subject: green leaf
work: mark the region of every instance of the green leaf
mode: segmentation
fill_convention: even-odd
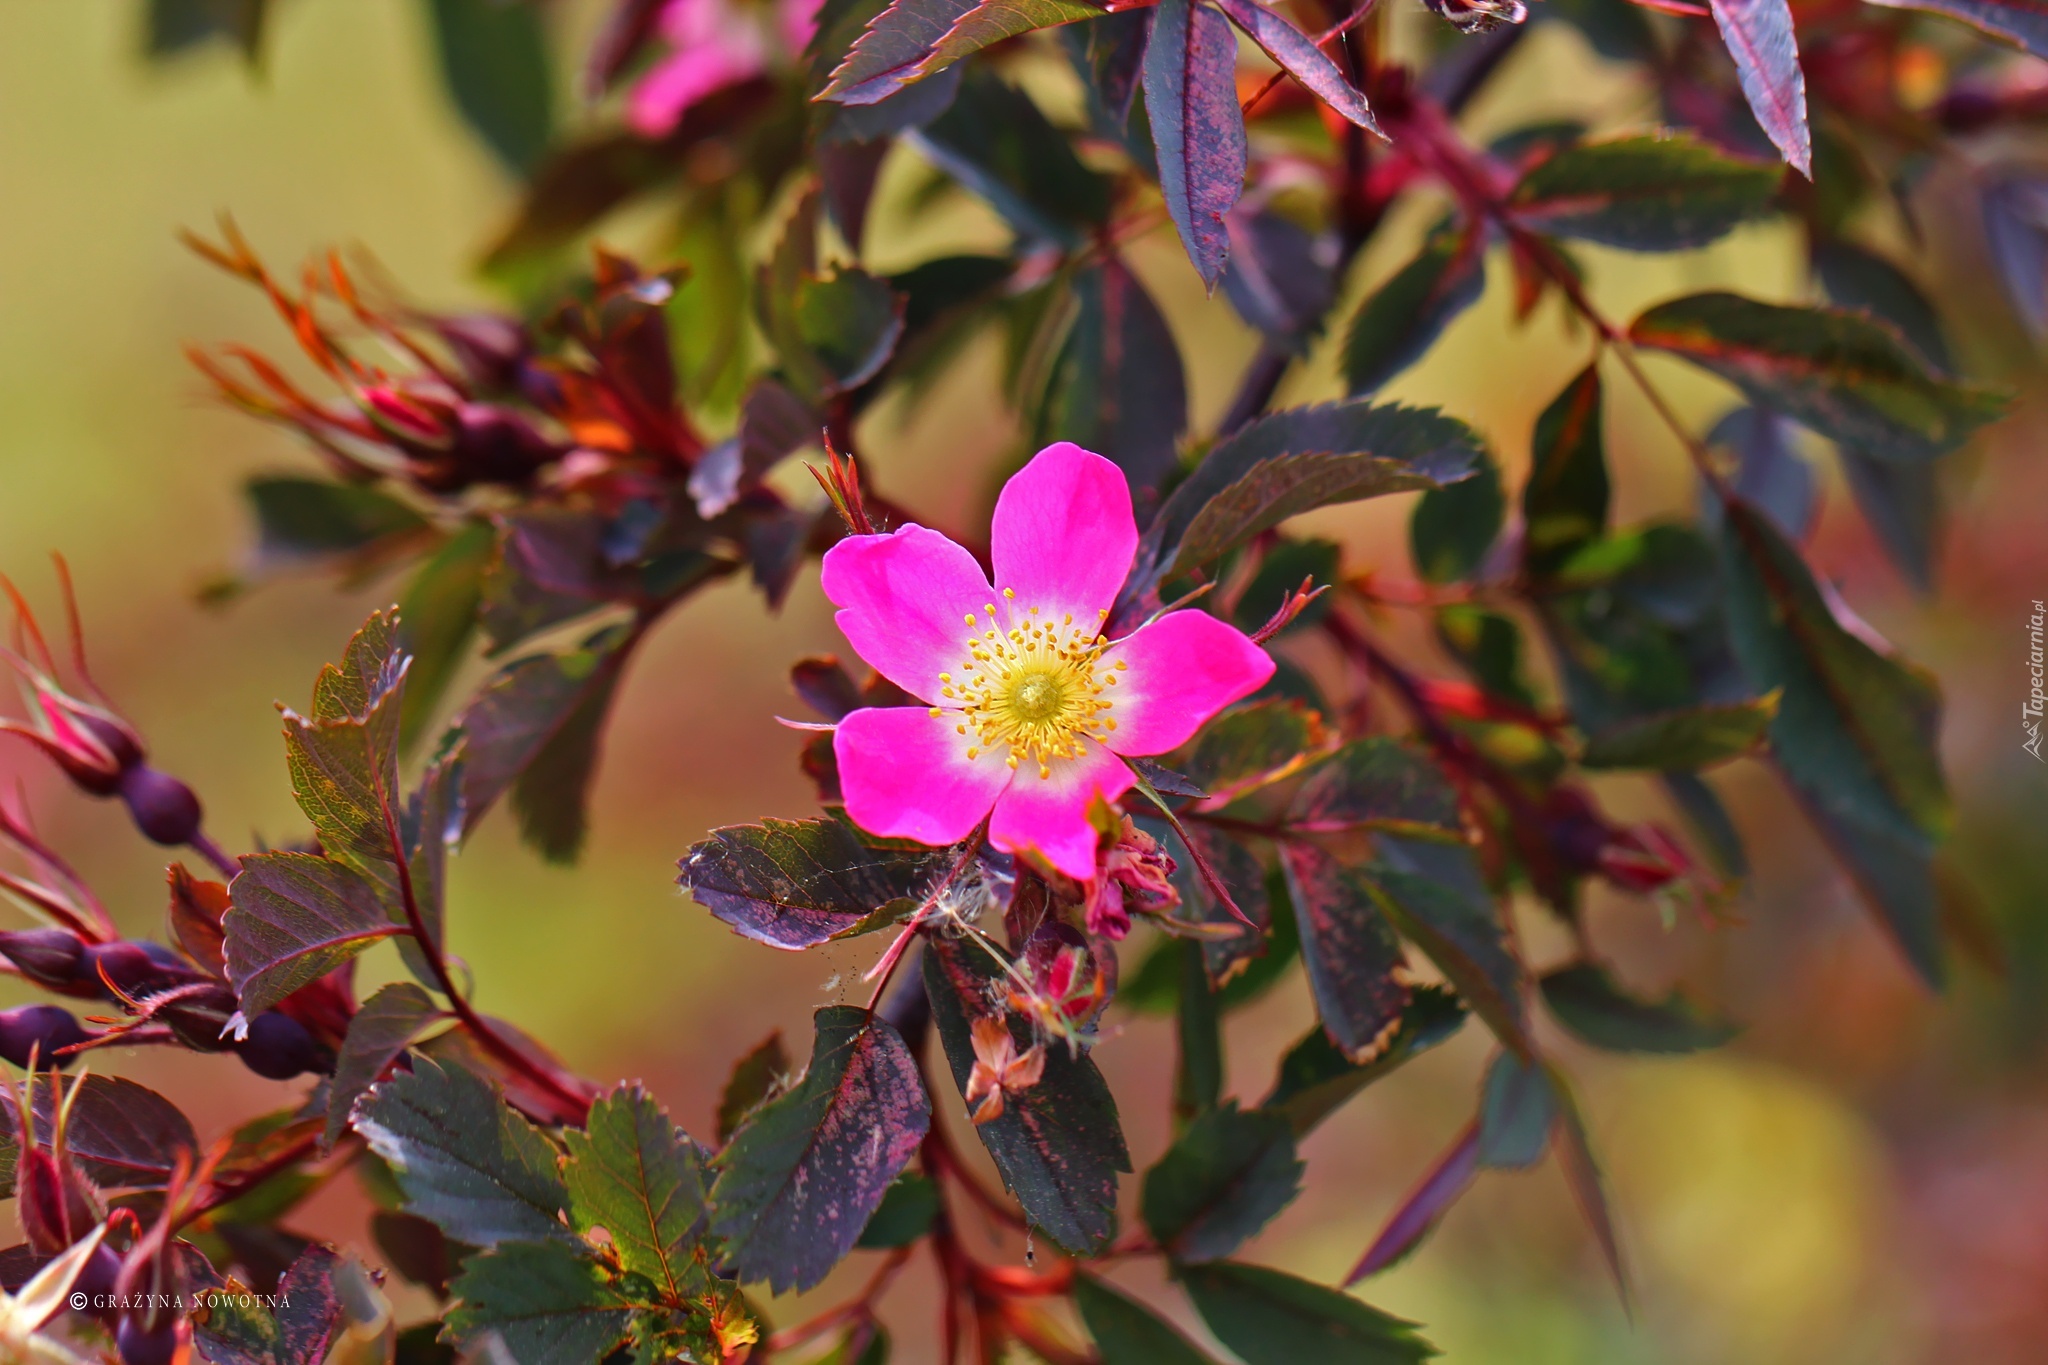
[[[1369,870],[1383,913],[1437,965],[1466,1002],[1511,1049],[1524,1056],[1532,1053],[1523,1001],[1523,968],[1512,948],[1469,847],[1427,843],[1385,836],[1376,841],[1381,859]]]
[[[1279,1114],[1288,1121],[1297,1138],[1304,1137],[1336,1108],[1413,1057],[1450,1038],[1463,1024],[1467,1011],[1454,993],[1441,987],[1426,984],[1415,987],[1399,1021],[1375,1056],[1361,1063],[1351,1061],[1336,1048],[1323,1028],[1315,1027],[1283,1056],[1274,1086],[1259,1108]]]
[[[679,886],[743,937],[793,951],[884,926],[908,913],[956,860],[951,852],[896,845],[871,839],[842,817],[830,816],[804,821],[765,820],[761,825],[730,826],[717,830],[680,860]]]
[[[778,1086],[795,1072],[785,1050],[781,1033],[777,1030],[737,1061],[721,1095],[716,1115],[716,1134],[719,1145],[724,1146],[754,1109],[776,1092]]]
[[[1285,823],[1297,831],[1330,833],[1359,828],[1442,836],[1455,834],[1462,824],[1457,793],[1443,769],[1412,743],[1384,737],[1372,737],[1353,741],[1307,767],[1286,810]]]
[[[1798,554],[1763,516],[1738,501],[1726,507],[1722,530],[1722,561],[1729,588],[1729,620],[1735,652],[1752,687],[1783,692],[1770,732],[1772,753],[1922,975],[1936,985],[1941,979],[1937,906],[1930,868],[1933,845],[1947,830],[1952,812],[1936,744],[1941,699],[1935,681],[1844,628]]]
[[[1113,1096],[1091,1057],[1059,1047],[1047,1048],[1042,1078],[1030,1090],[1007,1096],[1004,1114],[975,1129],[1031,1224],[1071,1253],[1096,1253],[1110,1245],[1115,1233],[1118,1174],[1132,1169]],[[964,1093],[975,1059],[971,1033],[972,1019],[989,1011],[989,988],[1000,976],[982,948],[959,940],[931,939],[924,950],[924,977],[935,1025],[956,1083]],[[1021,1021],[1012,1019],[1012,1034],[1020,1050],[1034,1041]]]
[[[1505,498],[1497,465],[1486,457],[1474,477],[1423,493],[1410,520],[1411,554],[1420,577],[1430,582],[1447,583],[1470,578],[1478,572],[1502,527],[1505,511]]]
[[[552,134],[554,112],[546,33],[541,6],[522,0],[429,0],[435,43],[445,85],[460,114],[508,169],[524,179],[535,170]]]
[[[1176,1002],[1176,1038],[1177,1046],[1173,1101],[1175,1115],[1184,1116],[1214,1109],[1220,1098],[1224,1080],[1224,1063],[1220,1003],[1212,986],[1202,943],[1183,939],[1176,944],[1181,969]]]
[[[568,1131],[562,1136],[569,1155],[564,1171],[571,1223],[587,1236],[596,1228],[604,1227],[624,1269],[647,1277],[668,1302],[682,1301],[690,1291],[691,1250],[706,1212],[700,1157],[695,1146],[674,1124],[660,1105],[636,1085],[621,1085],[592,1104],[584,1132]]]
[[[398,779],[402,687],[410,661],[396,648],[396,614],[388,611],[375,614],[351,641],[339,665],[326,665],[315,683],[311,717],[282,708],[287,759],[295,799],[313,825],[325,857],[356,872],[380,889],[387,904],[395,904],[396,865],[405,853],[399,824],[403,800]]]
[[[1416,1334],[1415,1325],[1384,1313],[1343,1292],[1264,1267],[1224,1262],[1183,1267],[1178,1276],[1207,1325],[1220,1341],[1250,1365],[1411,1365],[1436,1355],[1436,1350]]]
[[[1501,613],[1468,603],[1451,603],[1439,609],[1434,620],[1437,639],[1484,691],[1533,708],[1536,697],[1525,676],[1523,636],[1515,620]]]
[[[552,858],[567,859],[580,842],[584,809],[599,731],[609,708],[630,637],[628,627],[615,626],[596,632],[575,649],[528,656],[508,664],[484,684],[453,724],[464,733],[463,800],[465,827],[471,832],[500,797],[512,789],[518,799],[523,832]]]
[[[244,855],[240,871],[230,886],[231,906],[223,920],[226,971],[245,1016],[251,1018],[380,941],[407,931],[390,920],[380,888],[341,863],[314,855],[291,853]]]
[[[1304,1164],[1296,1157],[1294,1135],[1284,1117],[1258,1110],[1242,1112],[1233,1102],[1198,1114],[1144,1178],[1142,1208],[1147,1226],[1168,1254],[1180,1263],[1222,1260],[1259,1232],[1299,1194]]]
[[[487,521],[466,522],[417,572],[400,603],[400,646],[413,657],[401,706],[401,728],[406,747],[411,748],[427,730],[427,724],[467,654],[481,603],[484,575],[495,546],[495,532]]]
[[[418,1056],[410,1073],[397,1075],[372,1087],[355,1106],[352,1126],[391,1167],[406,1198],[406,1209],[438,1224],[450,1238],[477,1246],[559,1239],[574,1243],[574,1235],[561,1219],[569,1197],[558,1170],[558,1153],[538,1129],[509,1107],[485,1080],[462,1066]]]
[[[360,1006],[350,1022],[338,1055],[329,1089],[323,1147],[330,1149],[348,1129],[350,1113],[357,1098],[364,1094],[438,1012],[433,999],[416,984],[395,981],[382,987]]]
[[[1637,318],[1629,334],[1637,344],[1674,353],[1714,373],[1741,389],[1751,402],[1795,418],[1818,433],[1867,456],[1904,463],[1928,462],[1963,443],[1975,430],[2002,414],[2004,400],[1990,392],[1932,375],[1892,329],[1863,315],[1832,309],[1770,305],[1727,293],[1703,293],[1660,304]]]
[[[1636,718],[1608,727],[1589,736],[1578,761],[1588,769],[1635,769],[1691,771],[1750,754],[1761,744],[1778,711],[1780,694],[1772,693],[1753,700],[1722,704],[1712,704]]]
[[[1672,251],[1708,245],[1740,224],[1768,214],[1783,176],[1783,167],[1732,158],[1690,135],[1632,137],[1581,144],[1560,150],[1525,174],[1508,199],[1517,219],[1542,231],[1636,251]]]
[[[1720,1046],[1740,1033],[1739,1027],[1708,1015],[1676,991],[1659,1002],[1641,1001],[1624,993],[1598,964],[1584,961],[1554,970],[1540,979],[1543,997],[1553,1015],[1578,1038],[1594,1046],[1613,1051],[1669,1054],[1693,1052]]]
[[[494,1353],[484,1344],[495,1337],[506,1359],[517,1365],[586,1365],[606,1358],[627,1336],[634,1309],[633,1301],[611,1282],[603,1268],[579,1248],[560,1242],[509,1242],[493,1251],[469,1258],[450,1288],[456,1304],[446,1313],[444,1336],[490,1359]]]
[[[241,48],[245,60],[253,64],[258,60],[269,9],[269,0],[148,0],[144,47],[149,58],[159,60],[182,53],[215,39],[227,39]]]
[[[1544,576],[1554,572],[1574,554],[1603,535],[1607,520],[1610,496],[1602,427],[1602,387],[1596,365],[1590,365],[1540,414],[1532,441],[1532,469],[1522,497],[1525,525],[1523,559],[1530,571]]]
[[[1277,770],[1321,743],[1319,718],[1296,700],[1269,700],[1245,704],[1223,713],[1203,728],[1189,744],[1166,758],[1167,766],[1187,776],[1214,797]]]
[[[391,538],[425,532],[429,523],[405,503],[373,487],[295,476],[258,476],[247,482],[246,493],[258,521],[258,539],[254,568],[259,572],[360,552]]]
[[[1476,474],[1484,455],[1483,441],[1471,428],[1436,411],[1351,400],[1271,413],[1216,446],[1166,502],[1147,535],[1141,562],[1158,565],[1152,580],[1168,579],[1206,563],[1293,516],[1317,508],[1394,493],[1442,486]]]
[[[1333,856],[1306,841],[1282,847],[1282,863],[1300,937],[1300,949],[1323,1028],[1342,1055],[1361,1063],[1382,1052],[1409,1004],[1405,954],[1392,926],[1377,906],[1374,885],[1362,870],[1343,867]]]
[[[1143,1305],[1109,1287],[1105,1282],[1084,1273],[1074,1277],[1073,1298],[1104,1365],[1211,1365],[1210,1358]]]
[[[1347,391],[1353,395],[1372,393],[1419,360],[1454,319],[1479,299],[1484,287],[1483,248],[1478,235],[1446,225],[1432,232],[1414,258],[1372,292],[1354,317],[1344,342],[1343,365]]]
[[[929,1177],[916,1172],[905,1172],[892,1183],[855,1244],[858,1248],[887,1250],[907,1246],[924,1236],[942,1210],[942,1198],[937,1183]]]
[[[1482,1166],[1500,1169],[1522,1169],[1538,1163],[1548,1148],[1557,1107],[1543,1063],[1536,1061],[1523,1062],[1507,1051],[1496,1054],[1483,1083],[1477,1159]]]
[[[718,1178],[712,1192],[713,1229],[727,1241],[729,1261],[741,1282],[767,1282],[774,1292],[814,1287],[848,1253],[880,1204],[890,1184],[916,1153],[930,1124],[930,1107],[916,1061],[893,1025],[857,1007],[833,1006],[817,1011],[814,1050],[803,1080],[756,1111],[717,1158]]]
[[[886,281],[853,267],[821,277],[807,275],[799,281],[791,302],[791,338],[799,349],[795,355],[785,346],[782,359],[818,395],[829,396],[856,388],[876,375],[889,358],[903,330],[903,299]]]

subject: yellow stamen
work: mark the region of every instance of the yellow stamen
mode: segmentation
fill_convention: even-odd
[[[985,750],[1007,749],[1007,765],[1015,770],[1027,759],[1038,769],[1041,780],[1050,779],[1054,760],[1081,758],[1087,740],[1102,742],[1114,725],[1105,691],[1117,681],[1112,670],[1098,669],[1099,656],[1109,641],[1095,630],[1074,628],[1072,615],[1062,614],[1060,627],[1041,617],[1040,606],[1009,606],[1011,626],[992,618],[989,628],[967,638],[959,682],[944,674],[964,722],[956,731],[974,740],[966,755],[972,760]],[[1016,603],[1014,590],[1004,589],[1006,604]]]

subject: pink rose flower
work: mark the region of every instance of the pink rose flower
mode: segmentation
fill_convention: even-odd
[[[1138,538],[1126,479],[1113,463],[1068,442],[1047,447],[1005,485],[991,525],[995,588],[966,549],[919,525],[844,539],[823,558],[822,585],[839,610],[836,621],[862,659],[927,706],[859,709],[839,722],[834,744],[848,815],[870,833],[942,846],[964,839],[988,816],[990,842],[1003,851],[1036,853],[1057,870],[1085,883],[1096,877],[1098,832],[1086,815],[1096,797],[1113,802],[1136,782],[1123,757],[1162,754],[1183,744],[1218,711],[1262,686],[1275,670],[1273,660],[1241,631],[1194,609],[1165,615],[1112,642],[1099,632],[1136,556]]]
[[[783,44],[789,58],[801,53],[813,34],[819,0],[777,0],[771,21],[756,6],[735,4],[733,0],[669,0],[656,24],[668,53],[647,71],[628,96],[627,119],[634,130],[646,137],[660,137],[674,129],[688,108],[718,91],[768,71],[776,42]]]

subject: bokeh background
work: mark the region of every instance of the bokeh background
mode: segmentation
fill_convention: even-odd
[[[1749,1026],[1731,1048],[1693,1060],[1621,1060],[1555,1041],[1581,1086],[1611,1180],[1638,1299],[1625,1316],[1553,1166],[1484,1178],[1414,1259],[1363,1287],[1374,1303],[1411,1317],[1459,1365],[1881,1365],[2048,1361],[2048,770],[2020,751],[2026,616],[2048,589],[2048,488],[2040,365],[1987,277],[1975,225],[1936,182],[1921,197],[1931,250],[1911,250],[1949,310],[1968,369],[2020,392],[2016,412],[1949,467],[1954,528],[1934,598],[1918,599],[1883,562],[1829,465],[1817,560],[1859,612],[1941,676],[1948,698],[1945,750],[1963,816],[1950,867],[1958,914],[1998,928],[2001,968],[1959,954],[1949,995],[1919,989],[1790,804],[1754,764],[1716,774],[1752,847],[1757,877],[1729,925],[1665,924],[1643,902],[1598,901],[1594,937],[1645,992],[1677,983]],[[412,0],[299,0],[283,5],[259,70],[221,46],[156,68],[141,60],[140,5],[121,0],[5,0],[0,28],[0,568],[54,612],[53,550],[75,566],[98,678],[150,736],[161,764],[197,785],[224,840],[296,832],[273,702],[294,702],[390,585],[279,581],[220,610],[198,606],[195,589],[239,556],[246,531],[236,486],[252,471],[311,467],[289,438],[216,405],[179,355],[186,341],[282,342],[259,297],[201,265],[174,238],[227,210],[276,265],[331,245],[365,248],[423,304],[493,303],[473,264],[514,203],[515,188],[457,120],[439,89],[422,6]],[[590,1076],[643,1077],[685,1126],[704,1131],[729,1061],[775,1027],[805,1039],[809,1009],[844,996],[870,948],[787,956],[733,938],[672,887],[673,860],[708,827],[813,808],[777,713],[798,713],[783,679],[793,657],[840,646],[813,582],[772,618],[745,586],[715,588],[672,617],[630,676],[595,799],[595,834],[580,868],[544,867],[496,816],[455,867],[449,923],[483,1006],[538,1033]],[[1352,1103],[1308,1142],[1309,1193],[1251,1248],[1254,1258],[1333,1281],[1471,1112],[1486,1044],[1476,1028]],[[1552,311],[1518,331],[1497,288],[1394,390],[1486,429],[1511,472],[1525,464],[1532,420],[1586,354]],[[973,355],[912,421],[885,410],[862,433],[877,478],[943,527],[984,515],[997,463],[1018,448],[995,410],[993,350]],[[131,933],[161,934],[163,861],[113,809],[85,803],[13,746],[0,748],[0,780],[21,783],[46,835],[84,869]],[[1595,294],[1617,316],[1666,294],[1727,283],[1766,299],[1806,296],[1790,232],[1764,227],[1673,261],[1591,253]],[[1644,93],[1547,24],[1473,120],[1570,113],[1620,127],[1641,116]],[[1136,257],[1188,349],[1197,428],[1220,410],[1253,340],[1164,237]],[[208,1137],[290,1098],[226,1060],[163,1052],[102,1058],[178,1098]],[[1689,507],[1692,475],[1630,391],[1615,385],[1608,420],[1621,519]],[[1171,1041],[1163,1024],[1114,1014],[1101,1050],[1141,1168],[1163,1147]],[[1269,1059],[1313,1018],[1298,980],[1232,1021],[1233,1090],[1254,1101],[1270,1082]],[[1361,566],[1406,578],[1405,501],[1317,514]],[[874,241],[884,269],[993,226],[968,209],[912,223],[886,205]],[[301,1223],[315,1233],[362,1247],[363,1198],[346,1179],[319,1195]],[[934,1359],[921,1267],[891,1302],[901,1361]],[[1709,381],[1651,361],[1689,416],[1704,424],[1733,400]],[[1369,254],[1354,294],[1401,262],[1425,215]],[[666,225],[630,214],[605,236],[628,249],[659,246]],[[1606,789],[1622,813],[1666,819],[1648,786]],[[575,51],[595,7],[564,2],[556,16]],[[1312,367],[1287,389],[1298,400],[1335,392],[1328,370]],[[1560,945],[1536,913],[1523,924],[1538,955]],[[396,975],[396,960],[372,955],[364,978]]]

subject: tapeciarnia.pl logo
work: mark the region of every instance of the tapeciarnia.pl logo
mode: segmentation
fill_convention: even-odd
[[[2047,762],[2042,753],[2042,723],[2044,709],[2048,709],[2048,695],[2044,695],[2044,622],[2048,622],[2048,606],[2039,598],[2032,602],[2033,611],[2029,621],[2029,647],[2028,664],[2031,681],[2030,697],[2023,703],[2022,722],[2026,738],[2021,747],[2039,761]]]

